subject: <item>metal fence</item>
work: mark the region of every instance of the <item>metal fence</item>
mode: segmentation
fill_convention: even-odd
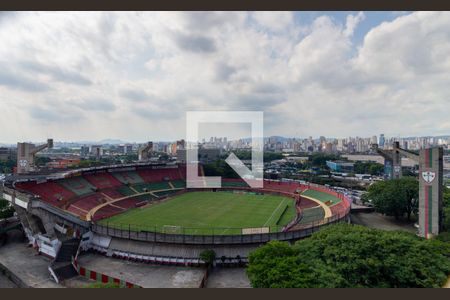
[[[248,229],[250,228],[232,227],[193,227],[173,226],[167,225],[163,226],[159,225],[140,225],[125,223],[120,223],[114,222],[110,224],[110,223],[103,221],[100,225],[112,229],[112,228],[120,230],[138,232],[150,232],[166,234],[200,235],[241,235],[244,229]],[[268,233],[273,233],[282,231],[287,226],[275,225],[273,226],[269,226],[257,228],[255,229],[257,230],[261,228],[267,229]]]
[[[349,208],[345,213],[332,216],[326,219],[319,220],[308,223],[295,225],[289,231],[275,231],[267,233],[245,234],[238,233],[234,234],[224,232],[224,229],[231,229],[229,228],[201,228],[201,230],[210,230],[195,234],[191,231],[196,228],[181,228],[177,229],[177,233],[167,233],[169,229],[161,230],[154,226],[146,227],[129,224],[122,226],[101,225],[96,223],[92,223],[92,231],[99,234],[126,239],[141,241],[165,243],[186,244],[238,244],[263,243],[275,240],[282,240],[284,241],[300,239],[308,236],[326,226],[341,222],[348,222]],[[232,228],[241,232],[243,228]],[[279,226],[280,230],[283,228]]]

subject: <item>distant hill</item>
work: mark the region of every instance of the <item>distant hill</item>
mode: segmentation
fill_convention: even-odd
[[[124,144],[128,143],[128,142],[120,140],[121,139],[103,139],[103,140],[96,142],[99,144]]]

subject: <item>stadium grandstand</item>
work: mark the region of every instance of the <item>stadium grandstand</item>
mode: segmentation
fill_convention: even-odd
[[[28,181],[15,183],[16,189],[34,194],[42,200],[54,206],[65,210],[83,219],[88,219],[91,211],[100,206],[101,215],[105,217],[142,204],[169,195],[186,188],[183,172],[183,167],[172,167],[162,166],[157,168],[152,168],[110,172],[103,170],[98,172],[92,171],[76,176],[55,180],[48,180],[44,182]],[[342,204],[343,195],[322,186],[312,184],[308,185],[302,184],[293,181],[285,182],[265,179],[263,191],[277,193],[290,196],[299,195],[298,207],[302,210],[328,206],[331,210],[333,215],[344,212],[347,207]],[[223,189],[250,189],[246,182],[240,179],[223,179],[222,184]]]
[[[337,222],[347,221],[351,203],[347,196],[319,185],[288,181],[265,180],[263,188],[251,189],[244,180],[223,178],[221,189],[206,188],[193,190],[186,188],[186,165],[168,164],[134,164],[80,169],[50,176],[19,176],[8,179],[4,188],[4,197],[13,203],[31,244],[44,254],[56,259],[60,248],[66,238],[61,239],[61,234],[70,236],[70,240],[78,239],[78,251],[94,250],[109,256],[120,257],[143,257],[147,254],[151,262],[161,260],[157,252],[139,253],[147,244],[154,249],[169,249],[165,256],[167,261],[177,263],[199,263],[199,253],[204,249],[213,249],[219,253],[235,253],[245,261],[248,251],[270,240],[295,240],[308,236],[321,227]],[[135,245],[128,253],[123,245]],[[57,271],[51,274],[58,281]],[[180,253],[186,253],[186,257],[179,257]]]

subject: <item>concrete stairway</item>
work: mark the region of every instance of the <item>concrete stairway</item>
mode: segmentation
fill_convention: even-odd
[[[53,271],[56,281],[59,282],[78,276],[78,272],[77,271],[72,264],[72,258],[76,256],[80,242],[80,239],[73,238],[68,240],[63,241],[59,251],[56,257],[49,268]]]

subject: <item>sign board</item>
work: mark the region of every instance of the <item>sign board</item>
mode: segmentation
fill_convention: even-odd
[[[268,233],[270,232],[270,228],[268,227],[261,227],[259,228],[243,228],[242,230],[242,234],[259,234]]]

